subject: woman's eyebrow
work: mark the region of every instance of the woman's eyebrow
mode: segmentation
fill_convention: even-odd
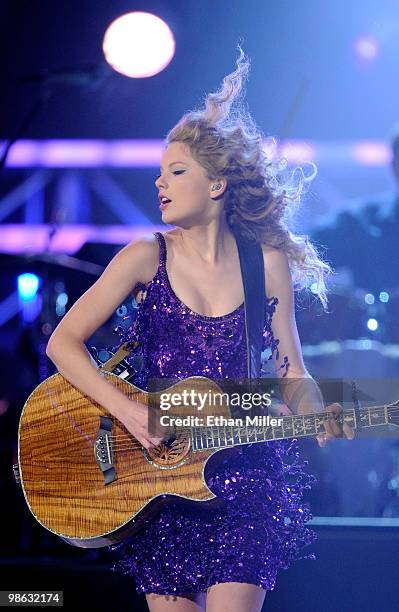
[[[185,164],[187,162],[181,161],[175,161],[171,163],[170,162],[169,167],[170,167],[174,165],[174,164],[181,163]],[[161,171],[163,169],[161,165],[160,168]]]

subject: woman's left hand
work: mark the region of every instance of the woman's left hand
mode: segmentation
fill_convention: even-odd
[[[324,420],[324,424],[326,433],[317,435],[316,439],[320,447],[324,447],[326,443],[332,440],[345,437],[348,439],[354,439],[355,433],[353,430],[345,421],[342,425],[334,418]],[[338,416],[343,410],[342,405],[336,402],[325,407],[325,411],[334,413]]]
[[[355,433],[351,427],[346,423],[344,422],[342,427],[335,418],[330,419],[325,419],[324,422],[326,433],[319,434],[315,437],[320,447],[324,447],[327,442],[339,438],[353,439],[355,437]],[[293,414],[286,404],[279,404],[276,410],[269,408],[271,415],[276,416],[292,415]],[[343,409],[340,403],[333,403],[325,408],[325,412],[332,412],[339,416]]]

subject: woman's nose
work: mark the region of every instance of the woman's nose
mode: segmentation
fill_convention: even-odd
[[[161,177],[160,177],[155,181],[155,185],[158,189],[162,187],[165,187],[165,183],[163,179],[161,181]]]

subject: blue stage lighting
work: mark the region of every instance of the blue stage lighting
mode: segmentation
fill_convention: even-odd
[[[34,274],[30,273],[19,274],[17,279],[18,291],[19,296],[21,300],[26,301],[31,301],[36,297],[39,286],[40,278]]]

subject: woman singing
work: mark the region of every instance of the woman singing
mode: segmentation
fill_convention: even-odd
[[[133,384],[147,391],[150,378],[183,379],[197,374],[212,379],[245,379],[247,375],[246,341],[244,319],[244,292],[235,232],[257,241],[263,250],[266,290],[263,350],[268,350],[279,381],[309,380],[316,384],[304,366],[294,313],[294,290],[316,282],[318,297],[326,304],[325,276],[330,270],[306,237],[295,235],[289,225],[289,213],[300,197],[307,179],[301,173],[297,184],[282,179],[281,160],[271,160],[263,150],[261,134],[240,102],[243,84],[249,70],[249,62],[241,49],[235,72],[225,77],[220,90],[207,96],[204,109],[188,112],[168,134],[157,181],[162,221],[176,229],[130,242],[114,257],[96,283],[74,304],[52,335],[46,351],[64,377],[120,420],[134,437],[147,449],[160,443],[162,438],[150,435],[147,425],[147,407],[133,402],[105,380],[93,365],[84,343],[107,320],[128,295],[142,293],[136,317],[126,334],[139,340],[143,366]],[[223,459],[206,482],[224,505],[202,513],[170,503],[125,543],[123,553],[112,569],[134,576],[137,593],[145,593],[150,612],[184,612],[206,610],[210,612],[255,612],[261,610],[266,591],[274,588],[278,569],[287,568],[316,537],[306,524],[311,515],[301,496],[314,478],[303,471],[296,445],[291,439],[259,444],[245,445],[221,451]],[[295,394],[286,383],[284,401],[291,411],[324,411],[323,401],[303,395],[300,403],[291,401]],[[327,433],[317,437],[320,445],[343,434],[351,438],[354,432],[333,420],[325,424]],[[339,413],[341,406],[333,404],[331,410]]]

